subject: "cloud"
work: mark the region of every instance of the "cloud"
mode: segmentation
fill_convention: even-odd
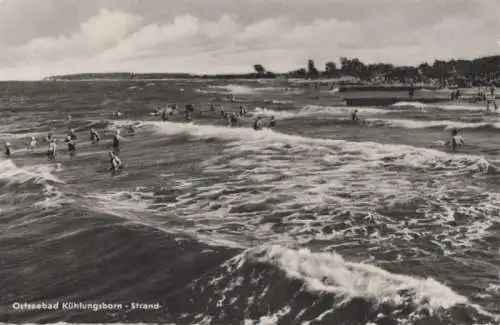
[[[282,1],[241,0],[239,9],[231,2],[223,0],[210,0],[219,12],[211,8],[204,12],[203,2],[178,0],[177,7],[169,0],[150,0],[146,2],[133,0],[90,0],[78,11],[68,11],[73,6],[82,6],[82,1],[64,1],[64,6],[55,6],[62,1],[44,0],[46,5],[38,17],[39,21],[50,21],[51,14],[65,7],[72,21],[66,29],[58,25],[43,29],[37,37],[35,30],[27,28],[17,39],[12,38],[0,45],[0,79],[37,78],[53,74],[104,71],[169,72],[213,73],[218,72],[243,72],[251,70],[253,64],[260,63],[271,70],[284,71],[302,66],[308,58],[314,58],[319,66],[329,60],[337,60],[340,56],[357,57],[367,62],[390,62],[398,64],[415,64],[436,58],[469,57],[496,53],[499,49],[498,38],[500,23],[493,10],[498,7],[497,2],[485,0],[481,2],[456,0],[454,6],[437,0],[432,7],[430,1],[411,1],[402,6],[393,1],[351,1],[315,0],[304,5],[304,1],[288,0],[286,7]],[[33,3],[28,0],[0,0],[0,26],[3,9],[20,9],[20,3]],[[437,12],[443,15],[431,15],[429,10]],[[73,20],[81,22],[75,25]]]
[[[98,15],[92,17],[81,25],[80,30],[68,36],[62,35],[56,38],[38,38],[32,40],[18,50],[19,54],[34,58],[40,60],[55,60],[68,57],[84,57],[88,55],[92,55],[107,48],[115,45],[121,41],[125,36],[141,23],[141,17],[121,12],[111,12],[103,8]]]

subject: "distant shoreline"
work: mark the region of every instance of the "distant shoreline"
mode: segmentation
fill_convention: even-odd
[[[341,87],[340,91],[357,91],[361,90],[374,91],[382,91],[386,90],[399,91],[406,91],[410,89],[411,85],[383,83],[368,84],[353,80],[349,77],[342,77],[332,78],[322,77],[310,79],[294,78],[288,78],[284,75],[276,75],[272,76],[266,75],[260,75],[255,73],[243,74],[221,75],[200,75],[177,73],[103,73],[87,73],[83,74],[73,74],[44,77],[42,81],[138,81],[151,81],[172,80],[195,79],[207,80],[242,81],[249,81],[266,80],[279,82],[303,84],[336,85]],[[415,85],[414,89],[419,89],[423,88],[430,89],[438,89],[433,85]]]
[[[126,73],[90,73],[72,74],[51,76],[43,78],[44,81],[69,81],[109,80],[148,80],[183,79],[276,79],[276,75],[272,76],[266,75],[260,75],[255,73],[243,74],[219,75],[199,75],[184,73]]]

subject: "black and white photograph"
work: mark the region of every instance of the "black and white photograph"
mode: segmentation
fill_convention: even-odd
[[[500,0],[0,0],[0,141],[4,148],[0,161],[0,324],[327,325],[500,325],[500,111]]]

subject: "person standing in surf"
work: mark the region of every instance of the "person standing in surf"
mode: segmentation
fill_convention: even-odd
[[[169,108],[167,107],[163,109],[162,112],[161,116],[163,121],[167,121],[169,117]]]
[[[6,142],[4,145],[4,152],[6,157],[9,158],[10,158],[12,153],[11,150],[11,146],[10,142]]]
[[[247,110],[245,106],[246,105],[240,105],[239,110],[240,117],[243,117],[247,115]]]
[[[76,146],[73,138],[69,135],[68,135],[65,140],[68,146],[68,150],[70,157],[73,157],[76,153]]]
[[[351,121],[354,122],[358,122],[359,120],[358,111],[356,108],[351,114]]]
[[[409,90],[409,99],[412,100],[415,94],[415,88],[413,83],[412,83]]]
[[[47,137],[45,139],[46,142],[50,143],[53,139],[53,134],[52,132],[48,132]]]
[[[112,146],[115,154],[119,154],[120,150],[120,145],[122,138],[120,135],[120,131],[121,130],[117,129],[113,138],[112,142]]]
[[[458,130],[456,129],[454,129],[451,131],[452,139],[445,144],[451,146],[452,150],[455,151],[456,151],[459,146],[463,146],[465,143],[464,139],[458,134]]]
[[[90,131],[90,141],[94,144],[98,143],[100,140],[100,136],[98,132],[93,128],[91,128]]]
[[[47,155],[50,160],[55,160],[57,147],[56,142],[56,140],[52,138],[49,143],[49,149],[48,147]]]
[[[229,123],[231,127],[239,125],[238,124],[239,120],[237,114],[234,112],[232,112],[229,118]]]
[[[128,131],[129,135],[133,135],[131,136],[135,135],[135,128],[133,124],[130,124],[128,127]]]
[[[74,129],[68,128],[68,135],[71,139],[72,140],[76,140],[77,138],[77,137],[75,133]]]
[[[28,144],[28,149],[31,153],[32,152],[36,149],[37,143],[37,141],[35,137],[33,135],[30,139],[30,140]]]
[[[271,116],[268,126],[270,128],[271,128],[275,127],[277,122],[274,116]]]
[[[255,120],[253,125],[253,129],[256,130],[261,130],[262,128],[262,117],[260,116],[258,116]]]
[[[116,173],[117,172],[123,168],[123,165],[121,160],[120,159],[114,152],[110,151],[109,150],[108,154],[110,161],[110,172]]]
[[[185,108],[186,120],[188,122],[192,120],[192,116],[194,112],[194,106],[191,104],[187,104]]]

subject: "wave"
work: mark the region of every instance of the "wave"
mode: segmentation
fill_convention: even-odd
[[[195,138],[206,139],[216,137],[222,140],[237,141],[243,141],[249,143],[264,141],[269,142],[287,143],[293,146],[302,145],[308,145],[329,146],[345,154],[354,153],[359,153],[361,159],[379,159],[388,155],[396,155],[400,157],[404,157],[404,161],[408,163],[408,166],[421,166],[426,163],[435,162],[436,160],[451,161],[465,161],[476,162],[484,157],[469,155],[452,154],[432,149],[424,148],[419,148],[401,144],[384,144],[376,142],[353,142],[344,140],[312,138],[275,132],[269,129],[265,129],[258,132],[249,128],[229,128],[221,126],[209,125],[200,125],[192,123],[177,123],[153,121],[151,122],[143,122],[144,126],[149,125],[153,127],[159,132],[166,135],[189,134]]]
[[[267,104],[285,105],[290,105],[294,102],[290,100],[278,100],[271,99],[263,101]]]
[[[184,178],[175,183],[162,184],[159,189],[147,189],[155,194],[149,198],[144,195],[140,199],[145,206],[136,206],[141,212],[133,213],[152,216],[161,220],[174,209],[176,217],[182,224],[168,225],[169,231],[188,233],[203,242],[210,242],[235,247],[247,247],[256,242],[286,243],[319,241],[357,245],[359,240],[369,243],[376,252],[383,248],[378,244],[383,241],[404,256],[413,252],[411,244],[422,241],[434,243],[430,252],[422,253],[433,255],[437,252],[451,254],[492,233],[491,217],[500,213],[500,194],[471,185],[469,179],[498,173],[497,168],[489,161],[480,156],[454,154],[411,146],[312,138],[282,134],[267,130],[259,132],[250,129],[164,122],[145,122],[157,132],[172,136],[186,134],[197,140],[217,139],[226,141],[226,148],[222,154],[207,158],[199,166],[201,179]],[[124,199],[123,206],[128,206],[127,198],[117,196],[107,208],[111,208]],[[465,207],[464,197],[475,205]],[[107,193],[100,193],[95,198],[106,197]],[[468,216],[463,220],[462,213]]]
[[[363,107],[335,107],[312,105],[308,105],[299,110],[274,110],[266,108],[258,107],[251,113],[255,116],[259,115],[264,116],[274,116],[279,119],[289,119],[318,116],[344,116],[343,118],[330,120],[332,123],[341,124],[353,124],[347,116],[356,109],[361,117],[369,116],[384,115],[406,111],[402,110],[369,108]],[[495,130],[500,129],[500,122],[488,122],[484,121],[478,122],[468,122],[448,120],[425,120],[403,119],[389,119],[365,118],[364,120],[370,125],[376,125],[409,129],[441,128],[445,130],[449,130],[455,128],[459,129],[480,130]],[[407,105],[397,105],[394,107],[404,107]]]
[[[19,168],[11,159],[0,161],[0,179],[4,180],[8,180],[9,182],[24,183],[28,181],[32,180],[36,183],[40,183],[49,182],[58,183],[62,184],[64,182],[52,174],[58,168],[52,165],[43,165],[33,166],[25,168]]]
[[[411,102],[405,101],[401,101],[390,106],[395,107],[416,108],[425,110],[432,109],[436,109],[450,111],[485,111],[485,104],[457,104],[459,103],[451,104],[429,104],[423,103],[416,101]]]
[[[45,165],[27,166],[23,168],[18,167],[11,159],[0,161],[0,181],[1,187],[5,189],[9,196],[5,199],[12,201],[16,196],[21,195],[25,199],[31,197],[35,199],[32,203],[39,207],[46,208],[57,206],[62,203],[64,195],[57,186],[65,183],[52,173],[62,170],[59,165]]]
[[[422,109],[427,107],[427,104],[419,102],[412,102],[402,101],[391,105],[393,107],[406,107],[417,108]]]
[[[445,120],[439,120],[427,121],[423,120],[401,119],[366,119],[366,121],[373,125],[382,125],[391,127],[395,127],[409,129],[441,128],[448,130],[455,129],[459,129],[466,130],[464,129],[477,130],[495,130],[500,129],[500,123],[478,122],[473,123],[469,122],[464,122]]]
[[[135,128],[140,128],[144,126],[144,122],[135,120],[114,120],[112,121],[108,121],[105,125],[107,130],[112,131],[120,130],[125,129],[131,126]]]
[[[248,95],[260,93],[273,92],[283,93],[288,94],[292,94],[301,93],[301,91],[285,87],[276,87],[272,86],[266,87],[256,87],[254,88],[249,86],[232,84],[217,86],[210,86],[206,89],[195,89],[195,92],[209,94],[223,94],[228,95],[232,94],[237,95]]]
[[[360,115],[380,115],[398,112],[398,110],[384,109],[361,107],[332,106],[311,105],[307,105],[299,110],[275,110],[259,107],[256,108],[252,113],[253,115],[274,116],[283,119],[299,118],[303,117],[327,115],[342,115],[346,117],[355,110],[358,110]]]
[[[244,94],[253,94],[257,91],[254,88],[247,86],[232,84],[227,84],[229,85],[219,86],[211,86],[211,88],[224,90],[224,93],[239,95]]]
[[[295,323],[308,324],[317,323],[326,324],[345,323],[361,325],[382,322],[393,324],[412,324],[416,322],[427,323],[438,320],[442,322],[466,324],[494,322],[499,320],[498,315],[491,314],[470,303],[467,298],[455,292],[450,288],[432,278],[422,278],[391,273],[373,265],[346,261],[337,253],[314,253],[306,249],[296,250],[273,245],[250,249],[238,255],[193,283],[186,289],[170,298],[188,301],[185,308],[195,311],[180,317],[185,322],[229,323],[234,322],[249,324],[268,324]],[[220,306],[230,304],[231,308],[220,314]]]

